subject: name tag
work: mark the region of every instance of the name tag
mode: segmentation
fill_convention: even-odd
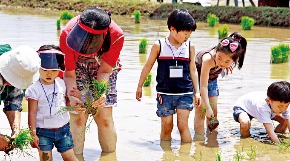
[[[59,124],[59,120],[55,117],[45,117],[44,120],[44,128],[56,128],[60,127]]]
[[[182,78],[183,76],[183,66],[169,66],[169,71],[170,69],[169,76],[171,78]]]

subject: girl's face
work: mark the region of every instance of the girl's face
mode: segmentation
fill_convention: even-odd
[[[46,85],[53,84],[54,82],[54,81],[58,75],[59,74],[59,70],[47,70],[40,68],[39,72],[40,74],[40,79],[41,83],[46,84]]]
[[[215,61],[216,59],[216,65],[220,68],[224,69],[230,67],[232,65],[233,61],[233,59],[229,56],[231,55],[228,55],[221,51],[217,51],[216,54]]]
[[[186,42],[189,38],[192,32],[193,31],[181,31],[177,32],[174,28],[173,30],[174,34],[174,37],[176,40],[177,41],[180,43],[182,43]]]

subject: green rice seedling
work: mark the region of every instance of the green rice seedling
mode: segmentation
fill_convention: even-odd
[[[228,25],[225,24],[225,25],[220,26],[218,29],[218,38],[221,39],[227,37],[228,33]]]
[[[247,16],[242,16],[241,21],[241,25],[243,30],[251,30],[252,26],[254,25],[255,21],[254,19]]]
[[[140,23],[141,16],[141,12],[138,10],[134,10],[133,14],[134,14],[135,23]]]
[[[98,112],[98,108],[92,107],[93,102],[97,101],[100,98],[107,92],[108,86],[108,82],[104,80],[99,81],[95,79],[94,79],[90,82],[89,80],[85,85],[85,87],[83,91],[81,92],[86,93],[82,96],[81,101],[85,103],[84,104],[83,106],[66,106],[61,108],[56,114],[57,115],[62,114],[69,111],[73,111],[77,108],[86,108],[86,111],[84,111],[88,114],[90,114],[93,116]]]
[[[250,149],[249,151],[246,151],[246,153],[249,157],[251,159],[257,158],[256,157],[257,152],[256,151],[257,147],[253,145],[252,146],[251,144]]]
[[[61,25],[61,20],[59,19],[58,18],[56,23],[57,27],[57,30],[60,30],[61,28],[60,23]]]
[[[244,152],[243,151],[239,152],[241,151],[236,151],[235,161],[242,161],[244,158]]]
[[[290,52],[290,48],[288,44],[281,44],[271,47],[271,63],[277,64],[280,63],[288,62],[288,57]]]
[[[219,22],[219,18],[214,14],[209,13],[207,17],[207,21],[209,26],[212,27],[216,26]]]
[[[14,149],[17,149],[21,151],[19,152],[24,152],[25,149],[29,149],[30,147],[30,142],[34,141],[33,140],[33,136],[29,133],[31,133],[31,130],[27,128],[25,129],[20,129],[20,130],[19,134],[14,138],[16,139],[11,139],[11,138],[7,136],[7,137],[10,141],[8,147],[3,151],[7,154]]]
[[[73,18],[74,16],[72,13],[67,10],[65,10],[61,12],[60,17],[59,19],[62,20],[69,20]]]
[[[142,38],[139,43],[139,53],[145,54],[146,52],[147,54],[147,50],[148,42],[146,38]]]
[[[219,151],[217,154],[217,160],[215,161],[222,161],[221,154]]]
[[[150,86],[150,85],[152,81],[152,73],[150,72],[146,78],[144,82],[143,87],[147,87]]]
[[[278,151],[281,153],[290,153],[290,142],[289,138],[284,138],[286,139],[281,139],[279,144],[277,144],[278,146]]]

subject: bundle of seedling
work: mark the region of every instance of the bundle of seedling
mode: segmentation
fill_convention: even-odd
[[[215,117],[211,117],[210,120],[209,125],[208,123],[208,128],[210,131],[211,132],[218,127],[219,123],[219,122]]]
[[[86,83],[85,86],[84,90],[82,92],[83,94],[81,100],[81,101],[85,103],[81,106],[68,106],[61,108],[61,110],[56,114],[62,114],[69,111],[73,111],[77,108],[84,108],[87,110],[85,111],[87,114],[91,114],[93,116],[98,112],[98,108],[94,107],[92,107],[93,102],[97,101],[100,98],[106,93],[108,86],[108,85],[107,81],[103,80],[99,81],[94,79],[93,80]]]
[[[7,154],[9,154],[9,152],[15,149],[17,149],[21,151],[19,152],[24,152],[24,150],[30,148],[30,142],[33,141],[33,136],[29,133],[32,132],[28,129],[21,129],[18,135],[13,139],[10,137],[9,136],[0,134],[0,151],[4,151]]]

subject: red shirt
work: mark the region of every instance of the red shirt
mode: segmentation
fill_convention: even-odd
[[[124,41],[124,37],[123,30],[112,20],[110,25],[109,26],[111,41],[111,46],[108,52],[102,54],[102,61],[104,61],[113,68],[116,64],[116,63],[120,61],[119,56],[123,46]],[[69,33],[74,26],[77,22],[77,19],[81,16],[77,16],[70,20],[66,25],[62,31],[60,37],[60,42],[59,46],[64,54],[65,54],[65,65],[66,71],[70,71],[76,69],[76,62],[78,61],[78,57],[79,53],[74,51],[69,47],[68,46],[66,42],[66,39]]]

